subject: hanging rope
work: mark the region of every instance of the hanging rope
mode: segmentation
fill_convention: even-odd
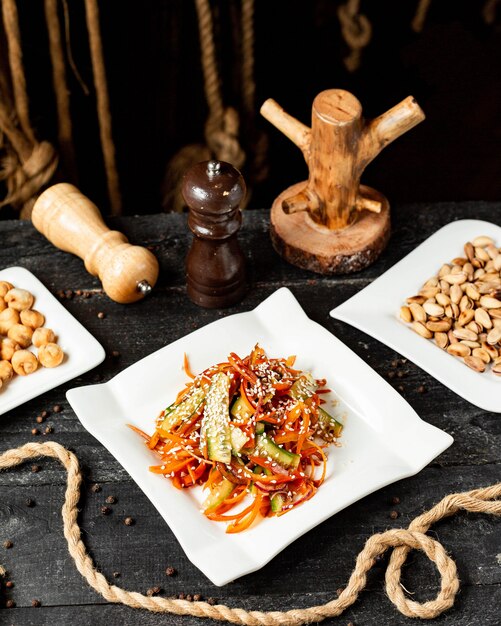
[[[97,110],[100,132],[101,143],[107,180],[108,193],[112,215],[119,215],[121,211],[121,197],[115,155],[115,146],[113,142],[111,116],[109,101],[106,75],[104,63],[97,0],[85,0],[86,19],[89,38],[89,43],[97,101]]]
[[[205,131],[207,145],[217,159],[227,161],[237,168],[241,168],[245,160],[245,154],[241,148],[238,139],[239,121],[237,112],[232,107],[224,108],[219,75],[216,61],[212,15],[209,0],[195,0],[198,19],[201,53],[201,62],[203,71],[205,95],[209,110]]]
[[[8,48],[9,70],[13,91],[13,97],[11,101],[8,91],[8,81],[6,75],[2,76],[1,85],[2,89],[0,105],[0,129],[6,140],[2,142],[2,159],[0,167],[0,180],[5,180],[8,194],[0,203],[0,208],[9,204],[20,211],[21,218],[29,220],[34,202],[41,189],[49,183],[57,168],[58,158],[53,146],[47,142],[38,143],[30,123],[28,98],[27,94],[17,9],[15,0],[2,0],[2,15]],[[8,71],[2,67],[3,72]]]
[[[263,181],[267,177],[268,171],[266,161],[268,146],[267,135],[255,125],[256,104],[255,99],[256,87],[254,67],[254,43],[255,39],[254,28],[254,0],[242,0],[241,15],[241,54],[242,58],[241,71],[241,79],[242,101],[244,116],[251,134],[250,148],[252,153],[252,162],[249,168],[249,175],[251,182],[256,183]]]
[[[411,23],[411,27],[414,31],[418,33],[422,32],[431,3],[431,0],[419,0],[416,11]]]
[[[58,142],[65,172],[71,182],[77,184],[77,174],[72,132],[72,124],[70,110],[69,90],[67,85],[65,65],[58,13],[58,0],[44,0],[45,15],[48,33],[50,55],[52,64],[53,86],[56,98],[58,129]]]
[[[15,0],[2,0],[2,13],[8,47],[8,52],[11,71],[15,105],[19,122],[24,133],[29,140],[34,144],[36,141],[29,119],[29,107],[24,69],[22,58],[22,51],[17,8]]]
[[[98,572],[81,539],[82,533],[77,521],[82,477],[77,457],[57,442],[30,443],[18,448],[9,450],[0,455],[0,470],[12,468],[28,460],[43,456],[57,459],[67,470],[67,485],[62,512],[64,535],[67,541],[70,554],[78,570],[91,586],[109,602],[122,604],[155,612],[194,616],[227,621],[235,624],[249,626],[297,626],[341,615],[350,606],[354,603],[366,585],[368,571],[374,566],[376,559],[390,548],[394,548],[386,573],[386,592],[398,610],[408,617],[432,619],[452,607],[459,588],[459,581],[455,564],[440,543],[425,534],[433,524],[462,510],[470,512],[501,516],[501,483],[468,492],[448,495],[431,509],[414,519],[407,529],[392,529],[369,538],[356,560],[355,567],[345,588],[337,598],[324,604],[302,609],[294,609],[284,612],[278,611],[264,612],[198,602],[147,596],[137,592],[131,592],[110,584],[102,574]],[[434,600],[420,603],[406,597],[400,582],[402,567],[410,550],[421,550],[436,565],[441,577],[440,591]],[[1,566],[0,575],[5,574],[5,569]]]
[[[343,59],[346,68],[351,72],[356,71],[360,65],[362,49],[367,46],[371,39],[372,33],[372,27],[370,22],[366,16],[360,13],[360,0],[349,0],[344,4],[339,6],[337,11],[341,26],[342,35],[346,43],[350,49],[349,55]]]
[[[500,0],[486,0],[485,4],[482,10],[483,17],[486,24],[491,25],[495,23],[496,17],[497,7]]]

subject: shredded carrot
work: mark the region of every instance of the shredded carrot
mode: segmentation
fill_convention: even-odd
[[[209,520],[227,523],[226,532],[231,534],[241,532],[251,527],[258,516],[265,517],[281,516],[312,498],[326,478],[327,458],[322,446],[314,440],[317,431],[327,442],[340,436],[335,420],[322,422],[322,429],[317,426],[320,415],[319,407],[326,402],[326,395],[330,392],[324,379],[314,379],[310,374],[294,368],[296,356],[269,359],[258,343],[244,359],[234,352],[230,353],[227,360],[215,364],[197,375],[191,370],[188,356],[184,353],[183,368],[190,380],[178,394],[173,404],[157,418],[155,430],[151,436],[134,426],[128,426],[145,440],[146,444],[159,459],[159,464],[150,466],[150,472],[169,478],[175,488],[182,489],[199,485],[210,491],[211,503],[205,513]],[[210,443],[205,413],[215,374],[228,376],[227,397],[222,399],[227,410],[226,435],[231,440],[232,454],[223,461],[214,439]],[[271,499],[276,492],[283,495],[283,506],[274,512],[271,507]],[[249,496],[253,502],[237,513],[234,509]],[[229,409],[238,399],[239,413],[234,417]],[[164,418],[175,409],[179,409],[169,421]],[[193,400],[195,390],[197,405]]]
[[[188,376],[192,379],[194,379],[196,375],[192,373],[190,366],[188,357],[186,353],[184,353],[184,355],[183,368],[187,376]]]

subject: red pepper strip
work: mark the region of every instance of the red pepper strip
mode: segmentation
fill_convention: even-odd
[[[188,357],[186,353],[184,353],[183,368],[185,372],[189,377],[193,379],[195,378],[195,374],[192,373],[189,362]]]
[[[322,389],[317,389],[316,394],[326,394],[331,393],[331,390],[329,389],[325,389],[326,388]]]
[[[286,366],[290,368],[295,364],[296,359],[296,355],[291,355],[293,356],[289,356],[285,361]]]
[[[231,353],[228,358],[230,363],[241,375],[253,385],[256,383],[257,379],[256,375],[248,368],[247,368],[242,360],[235,353]]]
[[[281,381],[273,384],[274,389],[277,391],[284,391],[289,390],[292,385],[292,381]]]
[[[172,481],[173,486],[178,489],[182,489],[183,487],[180,477],[176,475],[171,479]]]
[[[140,429],[130,424],[127,424],[128,427],[135,432],[148,441],[150,441],[152,437]]]
[[[227,527],[226,533],[237,533],[247,529],[253,522],[257,516],[261,507],[262,501],[264,496],[259,492],[257,492],[253,507],[250,513],[244,518],[240,521],[234,522]]]

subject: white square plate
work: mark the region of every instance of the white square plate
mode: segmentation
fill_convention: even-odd
[[[422,421],[409,405],[363,361],[325,329],[307,317],[289,290],[281,288],[251,312],[232,315],[214,322],[161,349],[128,368],[106,383],[68,390],[67,398],[84,426],[115,456],[149,498],[173,531],[190,560],[217,586],[260,568],[294,540],[344,507],[385,485],[418,472],[453,442],[449,435]],[[186,381],[182,368],[183,354],[187,353],[193,371],[199,372],[210,365],[225,359],[232,350],[244,357],[257,342],[272,356],[297,355],[297,366],[327,380],[329,387],[335,391],[330,399],[339,401],[333,412],[346,422],[341,447],[330,447],[327,479],[314,498],[284,516],[264,519],[241,534],[225,534],[225,524],[210,521],[200,513],[201,488],[179,491],[166,479],[148,471],[148,466],[158,462],[155,456],[135,433],[125,426],[128,422],[151,434],[157,414],[173,400]]]
[[[46,318],[45,325],[53,330],[57,337],[57,341],[65,353],[65,357],[61,365],[55,368],[45,368],[41,367],[35,372],[27,376],[16,376],[0,389],[0,415],[29,400],[93,368],[103,361],[105,357],[105,351],[97,341],[64,307],[34,275],[26,269],[21,267],[12,267],[0,271],[0,281],[8,281],[16,287],[22,288],[31,292],[35,298],[34,309],[40,311]],[[30,348],[36,354],[36,348]]]
[[[485,221],[475,220],[460,220],[444,226],[368,286],[329,313],[332,317],[350,324],[382,342],[412,361],[458,395],[484,410],[501,413],[501,378],[488,371],[481,373],[473,371],[459,359],[438,348],[434,342],[421,337],[399,318],[399,311],[407,298],[417,293],[424,283],[438,272],[441,266],[456,257],[464,255],[463,247],[466,242],[480,235],[486,235],[493,238],[497,246],[501,246],[501,227]]]

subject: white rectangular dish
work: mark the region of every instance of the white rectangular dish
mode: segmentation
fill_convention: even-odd
[[[501,246],[501,227],[485,221],[475,220],[460,220],[444,226],[368,286],[330,312],[333,318],[346,322],[380,341],[412,361],[462,398],[487,411],[501,412],[501,378],[488,371],[481,373],[475,372],[459,360],[439,348],[435,343],[420,336],[399,318],[399,310],[407,298],[417,293],[425,281],[436,274],[442,265],[454,258],[464,255],[463,247],[466,242],[480,235],[492,236],[497,245]]]
[[[25,402],[95,367],[105,359],[105,352],[103,348],[93,336],[81,325],[31,272],[21,267],[11,267],[0,271],[0,281],[7,281],[20,288],[30,291],[35,298],[33,307],[44,315],[46,319],[45,325],[53,330],[65,355],[63,362],[58,367],[48,369],[40,366],[35,372],[27,376],[16,376],[0,389],[0,415]],[[28,348],[36,353],[36,348],[32,347]]]
[[[423,421],[398,393],[347,347],[325,329],[308,318],[290,291],[282,287],[251,312],[232,315],[216,321],[168,345],[131,366],[106,383],[72,389],[67,394],[67,398],[82,423],[119,461],[149,498],[170,527],[189,558],[214,584],[221,585],[262,567],[295,539],[353,502],[390,483],[418,472],[453,442],[452,437]],[[157,463],[157,458],[126,425],[130,423],[149,433],[153,432],[156,415],[172,402],[187,380],[182,368],[184,352],[188,355],[192,370],[198,372],[217,362],[224,361],[231,351],[245,357],[257,342],[273,357],[297,355],[296,367],[327,379],[328,386],[335,391],[326,399],[337,404],[331,411],[345,422],[341,447],[329,447],[327,480],[312,499],[283,516],[264,519],[241,534],[225,534],[225,524],[209,521],[199,510],[202,497],[201,488],[178,491],[166,479],[149,471],[147,467]]]

